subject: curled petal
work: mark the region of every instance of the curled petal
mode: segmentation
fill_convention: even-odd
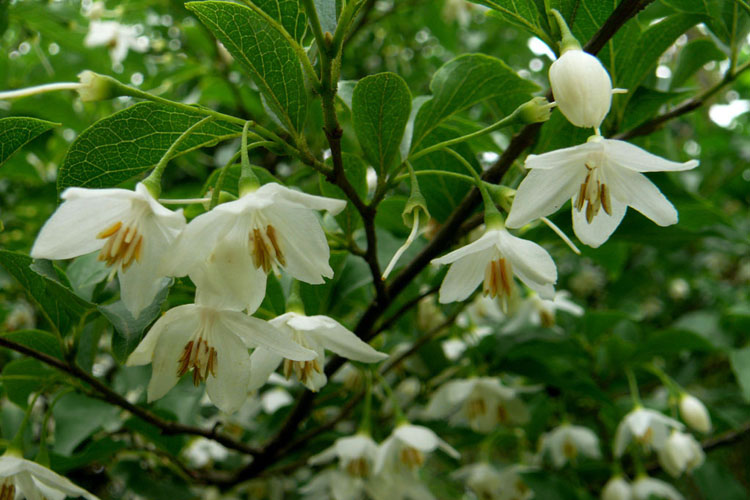
[[[678,215],[676,209],[654,184],[642,174],[624,169],[612,169],[607,174],[612,183],[612,196],[620,200],[661,226],[668,226],[678,223]]]
[[[625,141],[606,139],[602,141],[605,149],[605,157],[609,165],[639,172],[670,171],[680,171],[692,169],[699,165],[698,160],[691,160],[683,163],[670,161],[646,151]]]

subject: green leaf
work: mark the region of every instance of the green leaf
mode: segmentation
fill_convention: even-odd
[[[30,394],[40,390],[52,376],[56,373],[38,360],[31,358],[20,358],[8,362],[3,369],[2,374],[2,384],[6,391],[8,398],[14,403],[23,408],[27,407]]]
[[[17,330],[19,331],[7,332],[0,334],[2,337],[35,350],[59,359],[63,359],[63,355],[59,339],[53,334],[49,332],[38,330]]]
[[[169,148],[186,130],[205,117],[197,111],[193,113],[150,102],[137,104],[97,122],[83,132],[72,144],[58,173],[58,191],[70,186],[94,188],[103,188],[115,186],[155,166]],[[218,121],[211,121],[197,128],[177,149],[176,156],[242,135],[239,125]]]
[[[300,62],[294,49],[280,31],[260,15],[249,8],[233,3],[216,1],[189,2],[185,6],[195,13],[199,18],[251,76],[265,98],[268,106],[288,131],[295,135],[302,130],[307,112],[307,96]]]
[[[433,97],[422,105],[415,120],[412,142],[412,151],[417,151],[426,136],[451,116],[485,100],[493,98],[500,98],[504,100],[527,100],[531,93],[540,90],[537,85],[520,77],[509,67],[498,59],[481,54],[466,54],[453,59],[441,67],[433,76],[430,86]]]
[[[95,287],[110,275],[111,270],[103,261],[98,258],[100,252],[96,251],[89,254],[78,257],[67,267],[66,271],[72,287],[77,294],[84,299],[91,301]]]
[[[35,138],[45,132],[61,124],[59,124],[33,118],[25,117],[11,117],[0,119],[0,166],[2,166],[13,154]],[[4,7],[0,3],[0,17]]]
[[[729,360],[736,379],[742,391],[743,397],[746,402],[750,402],[750,347],[745,347],[740,349],[736,349],[729,352]]]
[[[677,99],[685,96],[685,92],[664,92],[651,89],[644,87],[639,87],[635,92],[630,101],[624,115],[624,118],[620,126],[621,130],[628,130],[636,127],[651,118],[659,114],[661,107]]]
[[[381,176],[386,174],[398,158],[399,148],[411,110],[411,95],[405,80],[393,73],[381,73],[361,79],[354,89],[352,101],[353,125],[360,144],[368,161],[377,169]]]
[[[343,153],[344,172],[347,178],[360,198],[364,200],[367,195],[367,185],[366,176],[367,166],[359,156]],[[349,235],[362,225],[362,219],[357,210],[352,203],[347,203],[346,209],[334,217],[345,234]],[[347,200],[348,199],[340,188],[330,183],[320,176],[320,189],[323,196]]]
[[[99,306],[98,310],[111,322],[114,328],[112,339],[112,355],[118,363],[124,363],[141,340],[143,332],[161,313],[161,307],[167,297],[169,290],[169,279],[163,279],[164,283],[153,302],[143,310],[136,319],[121,300],[105,306]]]
[[[737,0],[663,0],[664,3],[680,12],[703,15],[708,27],[722,42],[729,46],[735,43],[741,43],[750,25],[747,11],[742,8]]]
[[[488,7],[493,10],[489,14],[523,29],[545,41],[546,43],[550,44],[550,39],[547,34],[549,27],[545,17],[533,0],[470,0],[476,3]]]
[[[301,5],[299,0],[252,0],[253,3],[280,23],[293,38],[299,41],[303,38],[307,25],[307,18]]]
[[[22,254],[0,250],[0,266],[4,267],[22,286],[28,294],[39,306],[44,315],[48,320],[60,333],[65,334],[86,312],[91,310],[94,306],[76,295],[73,291],[54,279],[37,273],[31,267],[34,259]]]
[[[673,89],[682,85],[696,72],[705,64],[711,61],[719,61],[725,59],[725,55],[716,45],[711,39],[698,39],[692,41],[683,47],[680,52],[676,68],[673,73],[670,85]]]
[[[52,410],[55,423],[55,432],[54,451],[62,455],[69,456],[77,446],[97,430],[112,423],[117,422],[118,408],[105,402],[75,393],[70,393],[61,397]]]

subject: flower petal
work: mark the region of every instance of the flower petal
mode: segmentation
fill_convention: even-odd
[[[93,252],[104,245],[105,240],[97,238],[97,235],[117,222],[122,220],[131,209],[135,195],[132,191],[121,189],[110,189],[98,190],[78,188],[70,188],[63,193],[64,201],[43,226],[31,250],[31,256],[35,258],[66,259]]]
[[[572,212],[573,228],[576,235],[580,241],[589,246],[596,248],[608,240],[611,235],[619,225],[626,213],[627,206],[613,196],[611,200],[611,208],[612,216],[602,210],[594,217],[591,223],[586,222],[585,210],[578,211],[573,207]]]
[[[277,368],[284,358],[273,352],[259,346],[250,356],[250,378],[248,391],[255,391],[265,384],[270,376]]]
[[[307,463],[310,465],[319,465],[330,462],[337,458],[338,454],[337,449],[338,441],[333,445],[327,448],[321,452],[309,458]]]
[[[439,258],[433,259],[430,263],[437,265],[449,264],[471,255],[482,252],[494,246],[497,241],[498,230],[487,230],[481,237],[473,242],[463,246]]]
[[[143,235],[142,257],[140,262],[136,261],[128,269],[118,271],[118,277],[120,281],[121,298],[129,312],[137,319],[143,309],[150,305],[161,288],[166,285],[164,275],[160,273],[161,261],[164,251],[168,247],[169,241],[157,231],[150,230]]]
[[[466,256],[457,261],[452,263],[441,285],[439,292],[439,303],[447,303],[464,300],[469,297],[472,293],[483,280],[486,267],[495,252],[494,246],[477,253]]]
[[[678,223],[678,215],[675,208],[660,191],[658,187],[642,174],[625,169],[608,169],[607,178],[611,183],[612,196],[620,200],[661,226],[668,226]]]
[[[262,186],[258,191],[262,191],[272,196],[276,196],[314,210],[325,210],[334,215],[340,213],[346,206],[346,201],[337,199],[313,195],[291,189],[276,183],[269,183]]]
[[[96,496],[79,487],[66,478],[45,467],[32,461],[24,460],[23,468],[36,479],[51,489],[60,491],[72,497],[83,497],[90,500],[100,500]]]
[[[583,168],[590,154],[600,153],[603,149],[601,145],[597,140],[566,148],[556,150],[538,155],[532,154],[527,156],[524,166],[528,169],[540,169],[544,170],[557,169],[569,170]]]
[[[154,355],[154,351],[161,336],[168,330],[188,330],[193,331],[197,325],[198,319],[197,313],[198,309],[192,305],[185,305],[175,307],[169,310],[157,320],[128,358],[126,362],[126,366],[134,366],[143,365],[151,363]]]
[[[586,165],[583,162],[563,168],[550,170],[544,169],[531,170],[519,186],[514,198],[506,223],[508,228],[518,228],[532,221],[556,212],[561,206],[577,192],[586,175]]]
[[[624,168],[638,172],[671,171],[682,171],[692,169],[699,165],[698,160],[691,160],[683,163],[670,161],[646,151],[636,146],[624,141],[609,139],[604,139],[602,142],[604,146],[606,163],[611,166]]]
[[[408,424],[404,424],[396,428],[392,434],[402,442],[421,451],[430,452],[437,448],[440,440],[436,434],[429,428],[421,426]]]
[[[317,358],[317,353],[302,347],[284,335],[275,327],[267,322],[236,311],[220,311],[219,320],[223,326],[236,334],[244,343],[248,347],[263,347],[287,359],[302,361],[311,360]]]
[[[170,276],[185,276],[195,267],[207,259],[210,255],[217,243],[223,241],[225,237],[237,224],[247,226],[249,222],[241,220],[239,216],[218,209],[225,205],[221,205],[211,211],[198,216],[189,223],[165,254],[162,262],[164,274]],[[236,234],[241,234],[239,227]],[[245,237],[249,234],[245,230]]]
[[[377,362],[382,360],[388,358],[388,354],[377,351],[368,344],[364,342],[352,332],[334,320],[331,320],[334,324],[326,328],[320,328],[314,331],[313,335],[319,339],[321,344],[327,349],[349,359],[369,363]],[[289,326],[294,327],[291,321]]]
[[[553,299],[554,291],[550,294],[549,286],[557,282],[557,268],[552,258],[546,250],[534,242],[513,236],[507,230],[499,233],[498,246],[501,254],[508,258],[512,266],[514,274],[522,281],[544,298]]]
[[[206,381],[206,391],[212,403],[225,413],[234,413],[243,405],[247,398],[251,364],[248,349],[233,331],[223,329],[219,327],[211,336],[213,346],[216,351],[217,358],[216,363],[216,376],[209,375]]]

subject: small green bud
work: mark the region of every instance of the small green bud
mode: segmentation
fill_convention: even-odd
[[[509,212],[513,200],[515,196],[516,190],[503,185],[492,184],[486,182],[484,183],[493,201],[507,212]]]
[[[551,116],[551,112],[555,105],[554,103],[549,103],[545,97],[536,97],[519,106],[514,113],[522,123],[527,124],[542,122],[549,120]]]
[[[85,102],[92,102],[106,100],[123,95],[120,82],[108,76],[102,75],[89,70],[86,70],[78,74],[81,85],[77,90],[82,101]]]

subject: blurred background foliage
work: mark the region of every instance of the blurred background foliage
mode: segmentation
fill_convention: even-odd
[[[715,435],[726,439],[712,446],[704,466],[675,484],[688,499],[749,499],[750,495],[750,425],[750,251],[750,99],[750,73],[745,73],[698,109],[635,141],[651,152],[676,160],[700,159],[701,167],[688,173],[651,175],[681,213],[678,225],[661,229],[632,210],[607,244],[576,256],[544,226],[531,227],[524,235],[550,249],[560,271],[558,286],[587,311],[581,318],[559,313],[554,329],[495,319],[474,304],[390,375],[393,386],[414,415],[441,380],[474,374],[522,376],[528,384],[542,387],[527,397],[533,416],[529,425],[497,434],[491,453],[499,462],[515,462],[536,450],[540,435],[564,419],[596,429],[608,458],[615,425],[631,405],[623,370],[633,366],[647,405],[666,410],[668,401],[660,380],[645,368],[654,362],[710,407]],[[0,0],[0,89],[12,89],[56,81],[75,81],[79,71],[88,68],[173,100],[204,105],[242,118],[265,115],[257,92],[204,27],[176,0],[106,2],[107,17],[132,26],[134,47],[122,62],[113,62],[106,47],[86,47],[90,4],[72,0]],[[182,435],[162,436],[155,428],[104,403],[70,390],[71,384],[35,360],[21,359],[5,350],[0,353],[3,397],[0,408],[0,437],[11,440],[31,393],[44,388],[46,408],[53,405],[52,467],[103,498],[210,498],[218,492],[194,485],[165,456],[180,456],[193,466],[229,470],[238,465],[239,457]],[[477,51],[497,57],[546,90],[550,49],[524,31],[472,4],[444,0],[367,0],[366,13],[346,44],[341,80],[356,80],[376,72],[393,71],[405,78],[414,96],[427,95],[432,74],[451,57]],[[55,175],[72,141],[92,123],[134,103],[128,98],[83,105],[73,92],[57,92],[0,104],[0,116],[31,116],[62,124],[29,144],[0,169],[0,248],[28,252],[41,225],[56,207]],[[678,37],[644,76],[642,87],[618,98],[603,131],[609,136],[630,130],[661,112],[718,84],[732,57],[743,62],[749,57],[746,14],[733,42],[715,28],[701,23]],[[221,421],[226,431],[260,445],[277,429],[299,387],[268,386],[236,416],[220,418],[198,390],[185,381],[153,406],[160,416],[206,427]],[[302,287],[308,313],[328,313],[351,326],[372,296],[367,265],[343,251],[335,251],[331,261],[337,276],[323,287]],[[77,341],[77,361],[131,401],[144,402],[150,367],[120,367],[111,325],[100,319],[89,323]],[[547,469],[526,475],[538,499],[594,499],[611,472],[605,463],[592,461],[555,472]],[[281,460],[282,474],[269,474],[234,491],[229,498],[293,498],[296,485],[309,479],[309,468],[287,472],[282,468],[329,445],[332,438],[355,429],[356,418],[322,434]],[[211,171],[225,163],[238,145],[222,144],[177,158],[167,173],[166,191],[171,199],[199,195]],[[375,345],[388,352],[413,342],[445,318],[459,314],[459,305],[423,304],[394,323]],[[47,329],[46,322],[14,278],[0,269],[0,331]],[[381,262],[386,262],[409,231],[400,220],[406,189],[388,196],[378,214]],[[317,176],[298,162],[263,150],[253,152],[252,161],[282,180],[318,192]],[[98,303],[110,302],[118,290],[111,283],[88,286],[101,270],[80,258],[66,268],[73,287]],[[362,385],[354,376],[326,386],[307,428],[325,421]],[[465,488],[449,476],[458,464],[443,456],[433,461],[424,477],[438,498],[459,498]],[[574,144],[586,138],[557,115],[545,127],[534,148],[536,153]],[[464,453],[463,464],[479,458],[481,435],[436,421],[432,428]],[[488,167],[508,143],[510,133],[496,133],[468,144],[477,166]],[[475,107],[449,124],[457,130],[473,130],[504,115],[493,103]],[[645,9],[630,28],[646,27],[681,8],[679,0],[661,0]],[[393,310],[438,283],[443,274],[431,268],[422,273],[395,304]],[[283,284],[272,279],[260,314],[269,317],[284,312]],[[318,153],[326,148],[320,112],[314,105],[307,123],[308,143]],[[359,151],[346,104],[340,103],[345,152]],[[445,342],[471,338],[464,356],[455,362],[446,357]],[[191,285],[180,281],[167,300],[172,305],[191,301]],[[375,429],[376,439],[387,437],[391,421],[386,407]],[[551,219],[572,235],[568,212],[562,209]],[[628,78],[628,66],[616,72],[610,67],[616,87]],[[519,182],[523,170],[518,163],[505,178],[512,184]],[[29,450],[37,447],[39,428],[29,433]],[[452,194],[460,200],[460,186],[451,186]]]

